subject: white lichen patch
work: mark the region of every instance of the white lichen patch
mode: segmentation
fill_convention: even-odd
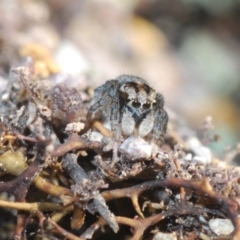
[[[217,218],[215,219],[211,219],[209,222],[209,226],[212,231],[217,235],[228,235],[234,231],[234,227],[232,223],[229,219],[223,219]]]
[[[163,233],[159,232],[155,234],[153,240],[177,240],[177,237],[175,232],[171,233]]]
[[[79,132],[84,129],[85,125],[84,123],[78,122],[75,122],[71,123],[67,124],[67,125],[65,129],[65,131],[70,132]]]
[[[121,145],[119,148],[119,151],[128,159],[132,161],[141,160],[146,160],[150,159],[152,152],[152,146],[140,137],[138,136],[131,136],[125,140]]]

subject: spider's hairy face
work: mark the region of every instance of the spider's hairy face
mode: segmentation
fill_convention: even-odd
[[[154,109],[156,105],[157,101],[156,96],[157,94],[155,90],[150,87],[144,82],[125,82],[120,88],[120,96],[125,106],[127,106],[130,111],[134,114],[135,114],[139,117],[141,115]]]
[[[88,112],[88,120],[101,119],[103,122],[109,119],[112,131],[115,138],[120,134],[123,136],[129,136],[132,134],[136,135],[151,141],[161,142],[166,131],[168,119],[167,113],[164,109],[164,99],[162,95],[158,93],[152,88],[148,84],[144,79],[130,75],[122,75],[115,79],[110,80],[95,90],[95,98]]]

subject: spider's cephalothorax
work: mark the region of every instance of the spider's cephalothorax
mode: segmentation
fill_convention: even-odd
[[[116,79],[107,81],[106,83],[95,90],[95,94],[88,113],[88,120],[100,120],[105,121],[109,120],[113,134],[116,139],[121,134],[125,136],[128,136],[132,134],[136,134],[143,138],[157,142],[161,142],[167,126],[168,118],[167,114],[163,108],[164,102],[163,96],[150,87],[146,81],[138,77],[129,75],[121,75]]]

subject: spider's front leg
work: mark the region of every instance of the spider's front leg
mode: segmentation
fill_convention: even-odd
[[[158,145],[162,143],[167,129],[168,119],[168,115],[166,111],[165,111],[163,107],[164,105],[164,99],[162,95],[161,94],[157,94],[156,99],[157,99],[155,109],[155,119],[152,132],[152,142],[153,142]]]
[[[110,122],[112,134],[113,140],[115,140],[119,139],[120,134],[119,129],[120,114],[119,109],[119,99],[117,97],[113,98],[112,96],[111,100],[110,109]]]
[[[91,106],[90,107],[87,114],[87,118],[89,122],[92,122],[96,120],[100,120],[104,114],[102,113],[104,112],[103,107],[109,102],[110,98],[109,96],[105,96],[103,97],[99,100],[96,102]]]
[[[158,109],[156,112],[156,119],[153,128],[152,133],[153,131],[152,138],[152,142],[153,142],[158,145],[159,143],[160,145],[163,141],[164,136],[166,132],[168,120],[168,116],[167,112],[163,109]]]
[[[119,160],[118,155],[118,151],[120,136],[120,129],[119,125],[120,119],[120,110],[119,95],[118,88],[116,85],[115,87],[110,89],[111,100],[110,107],[110,120],[112,135],[112,141],[113,139],[112,146],[112,151],[113,151],[111,167],[113,167],[118,160]]]
[[[98,120],[102,122],[110,121],[111,116],[109,117],[112,107],[112,102],[114,102],[113,98],[117,98],[118,94],[117,93],[118,85],[116,81],[117,80],[112,80],[108,81],[103,85],[99,87],[95,90],[94,96],[87,114],[87,119],[91,122]]]
[[[161,109],[158,109],[155,116],[155,122],[153,126],[151,139],[150,141],[152,148],[152,157],[154,157],[157,155],[159,146],[160,146],[164,139],[164,134],[165,136],[168,120],[168,116],[165,110]]]
[[[91,106],[88,112],[88,117],[89,121],[99,120],[106,121],[110,121],[110,123],[112,134],[112,138],[110,142],[104,147],[103,151],[108,151],[113,150],[113,156],[112,167],[118,160],[118,142],[120,137],[119,124],[120,120],[119,91],[119,86],[117,81],[115,80],[111,80],[109,81],[108,81],[102,86],[95,90],[95,95],[94,97],[95,101]]]

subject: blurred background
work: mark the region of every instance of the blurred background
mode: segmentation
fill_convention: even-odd
[[[58,82],[68,78],[68,84],[83,90],[90,86],[94,88],[108,80],[123,74],[132,74],[137,75],[149,81],[152,87],[164,95],[167,108],[177,118],[201,135],[201,127],[204,119],[208,116],[212,116],[215,131],[221,138],[219,142],[212,145],[217,155],[222,156],[227,146],[235,148],[240,138],[240,73],[240,0],[229,0],[225,1],[213,0],[70,0],[66,1],[58,0],[0,0],[0,89],[5,87],[11,67],[18,66],[24,57],[31,56],[34,60],[36,74],[43,78],[53,78]]]

